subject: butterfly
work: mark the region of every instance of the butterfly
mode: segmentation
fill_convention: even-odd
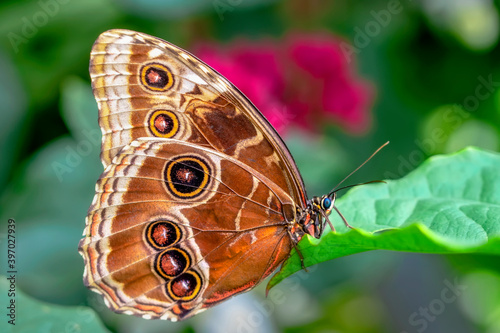
[[[83,238],[78,246],[85,263],[84,283],[90,289],[103,295],[107,306],[114,311],[154,319],[182,320],[190,317],[235,295],[250,290],[279,267],[289,256],[291,251],[306,234],[319,238],[329,222],[328,216],[335,207],[336,191],[308,200],[302,178],[292,156],[278,133],[248,99],[225,78],[193,55],[166,41],[141,33],[125,30],[110,30],[99,35],[91,51],[90,69],[93,91],[99,107],[99,122],[102,132],[101,160],[105,169],[96,185],[96,193],[88,212]]]

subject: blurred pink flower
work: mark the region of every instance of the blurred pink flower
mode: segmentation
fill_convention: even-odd
[[[329,35],[294,35],[289,40],[288,51],[294,64],[310,75],[308,84],[318,91],[321,96],[313,95],[318,99],[310,100],[311,112],[316,113],[320,112],[319,119],[322,113],[331,117],[340,125],[351,132],[359,132],[367,129],[371,121],[370,110],[373,98],[373,90],[370,84],[363,80],[356,77],[340,46],[342,42]],[[299,86],[298,90],[304,89]]]
[[[340,48],[340,41],[329,35],[292,35],[284,42],[237,42],[223,51],[219,47],[212,45],[201,45],[195,52],[199,57],[225,76],[249,98],[282,135],[289,126],[296,125],[305,128],[312,129],[322,124],[325,118],[329,118],[346,130],[353,132],[365,131],[370,125],[370,109],[373,97],[372,87],[366,82],[355,76]]]

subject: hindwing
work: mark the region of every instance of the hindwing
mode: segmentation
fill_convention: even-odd
[[[84,281],[88,287],[104,295],[108,305],[115,311],[136,314],[147,318],[184,319],[233,295],[250,289],[276,269],[281,262],[287,258],[292,246],[282,212],[285,206],[293,205],[292,199],[269,179],[235,159],[216,151],[173,139],[141,138],[126,146],[106,169],[96,185],[96,194],[87,218],[87,225],[79,248],[86,262]]]

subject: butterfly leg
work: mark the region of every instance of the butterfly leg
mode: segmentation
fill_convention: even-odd
[[[331,229],[332,232],[336,233],[336,230],[332,223],[330,221],[328,217],[328,215],[324,214],[323,215],[323,216],[329,225]]]
[[[351,229],[356,229],[350,225],[347,221],[343,215],[337,207],[333,205],[333,207],[339,215],[343,221],[346,226],[347,227]],[[336,230],[332,227],[332,225],[328,219],[328,222],[332,228],[332,230]]]
[[[292,243],[300,259],[302,268],[307,272],[309,272],[308,271],[304,264],[304,258],[295,241],[293,241],[293,238],[291,233],[290,230],[287,230],[289,234],[289,235],[292,239]]]

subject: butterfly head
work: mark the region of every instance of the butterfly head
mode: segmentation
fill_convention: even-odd
[[[308,234],[316,238],[320,238],[324,231],[325,223],[328,222],[328,216],[330,215],[335,203],[336,195],[335,193],[332,194],[324,195],[320,197],[313,197],[309,202],[306,209],[302,213],[298,223],[305,234]]]
[[[334,193],[330,196],[328,196],[326,195],[322,196],[320,201],[319,208],[323,211],[326,216],[330,215],[331,212],[336,198],[336,193]]]

